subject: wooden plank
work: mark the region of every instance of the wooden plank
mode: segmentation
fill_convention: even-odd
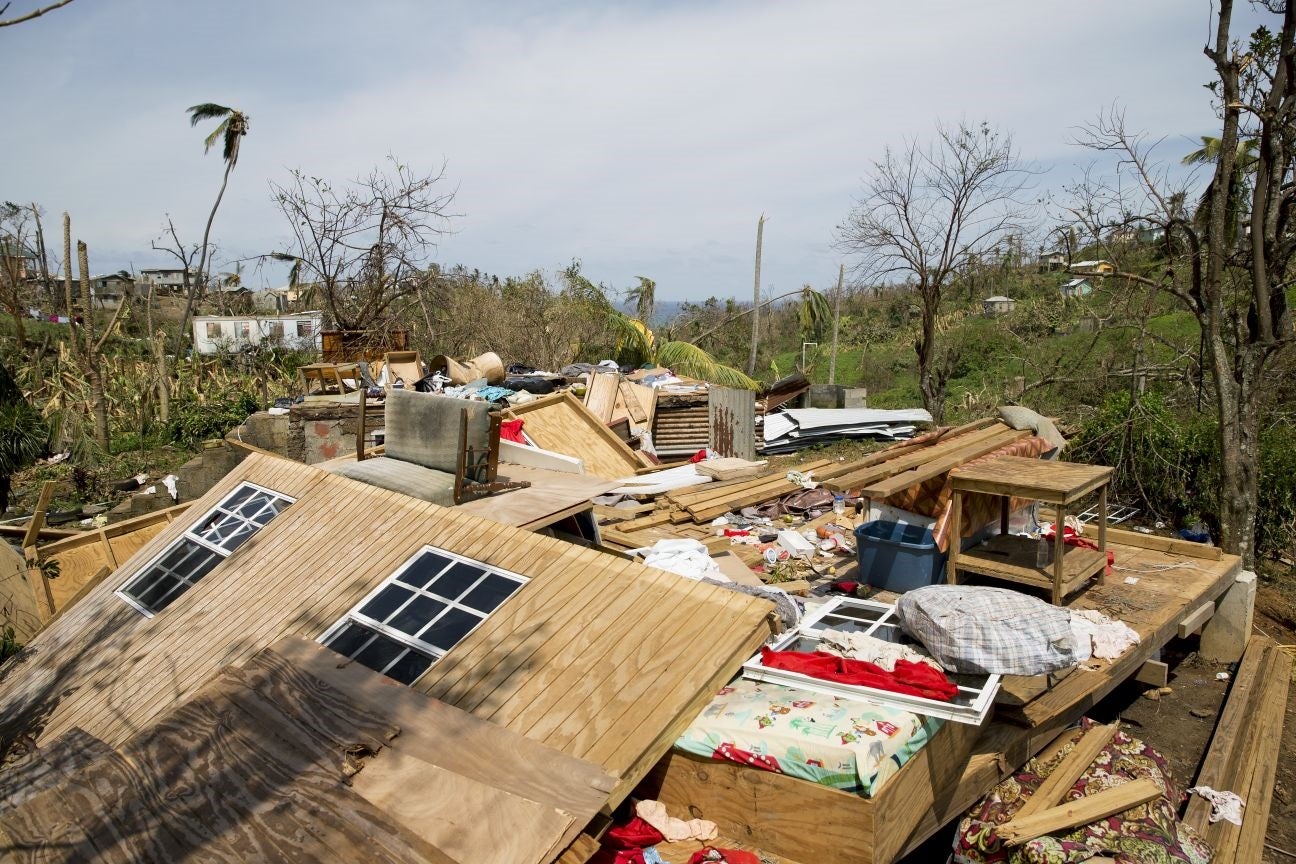
[[[1107,531],[1108,543],[1158,551],[1215,561],[1220,560],[1224,551],[1219,547],[1201,543],[1196,543],[1176,538],[1171,538],[1108,526]],[[1047,507],[1040,510],[1040,519],[1055,521],[1054,511]]]
[[[1134,680],[1140,683],[1155,687],[1163,687],[1167,685],[1169,678],[1169,665],[1163,662],[1154,660],[1147,660],[1135,675]]]
[[[861,496],[877,499],[884,499],[919,484],[941,476],[971,460],[985,456],[1014,442],[1031,436],[1031,432],[1010,430],[959,449],[947,455],[891,476],[860,490]]]
[[[1254,775],[1249,789],[1244,795],[1247,805],[1245,809],[1236,852],[1235,861],[1245,864],[1259,864],[1264,848],[1275,786],[1276,768],[1280,760],[1280,750],[1286,705],[1292,674],[1292,660],[1290,655],[1276,647],[1268,647],[1266,651],[1276,657],[1274,672],[1261,711],[1262,727],[1256,729],[1252,742],[1254,753],[1252,761]]]
[[[629,418],[638,426],[647,425],[649,408],[654,398],[653,390],[622,378],[619,385],[620,395],[625,405]]]
[[[853,465],[852,470],[834,478],[828,486],[838,491],[857,489],[898,473],[920,466],[954,451],[1002,434],[1008,428],[1002,424],[993,424],[964,434],[945,436],[939,439],[922,440],[918,443],[884,449],[868,456]]]
[[[1036,541],[1009,535],[996,535],[983,544],[960,552],[957,557],[957,566],[960,570],[1052,590],[1055,578],[1035,566]],[[1060,560],[1062,567],[1062,586],[1064,594],[1068,594],[1077,586],[1101,572],[1106,566],[1106,556],[1096,550],[1075,546],[1063,546],[1064,553]]]
[[[1022,818],[1015,818],[994,828],[995,834],[1010,846],[1016,846],[1046,834],[1063,833],[1125,811],[1155,799],[1163,794],[1156,782],[1148,778],[1139,778]]]
[[[1061,802],[1084,773],[1111,742],[1119,728],[1118,723],[1090,727],[1071,750],[1013,816],[1015,822],[1052,808]]]
[[[1210,602],[1202,604],[1183,618],[1177,628],[1176,634],[1178,638],[1182,639],[1197,632],[1209,620],[1213,617],[1215,610],[1215,603]]]
[[[594,370],[589,374],[589,378],[584,399],[584,405],[601,423],[608,424],[612,417],[613,411],[621,380],[619,373]]]
[[[709,391],[708,412],[709,448],[725,457],[734,457],[750,461],[756,458],[754,417],[755,419],[755,395],[753,391],[722,387],[713,385]]]
[[[35,546],[40,532],[44,525],[45,517],[57,485],[53,480],[45,480],[42,485],[33,514],[26,527],[21,546],[25,548]]]

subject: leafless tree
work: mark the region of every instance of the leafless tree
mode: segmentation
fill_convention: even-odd
[[[1241,555],[1249,567],[1254,562],[1260,456],[1261,405],[1267,386],[1266,376],[1294,340],[1286,293],[1290,289],[1296,233],[1292,220],[1296,196],[1296,10],[1281,0],[1266,0],[1255,5],[1274,14],[1278,33],[1262,27],[1244,44],[1231,38],[1232,0],[1221,0],[1213,41],[1203,49],[1216,77],[1209,86],[1215,96],[1222,126],[1213,167],[1195,214],[1186,204],[1191,188],[1156,162],[1155,143],[1128,129],[1122,113],[1108,110],[1082,132],[1079,143],[1117,156],[1116,176],[1103,183],[1086,182],[1073,212],[1085,225],[1142,224],[1164,231],[1164,263],[1154,272],[1118,272],[1117,277],[1170,293],[1195,317],[1202,331],[1203,364],[1213,392],[1220,452],[1219,515],[1222,547]],[[1254,162],[1240,171],[1239,154],[1249,153],[1240,143],[1256,140]],[[1250,233],[1231,230],[1241,215]]]
[[[36,258],[29,218],[30,212],[25,208],[7,201],[0,203],[0,302],[13,318],[17,344],[21,352],[26,340],[24,323],[29,280],[34,274],[28,271],[30,261]]]
[[[957,126],[937,125],[935,137],[926,143],[913,138],[898,149],[888,148],[882,159],[873,164],[853,211],[837,230],[837,241],[841,249],[858,257],[858,270],[876,282],[910,283],[922,298],[921,324],[915,347],[918,362],[919,386],[925,407],[939,423],[943,416],[946,387],[957,355],[954,347],[938,345],[938,318],[944,293],[969,263],[980,259],[1009,234],[1018,234],[1027,228],[1033,209],[1024,198],[1033,172],[1021,160],[1010,136],[983,124],[975,128],[961,122]]]
[[[424,174],[390,156],[389,165],[340,186],[294,169],[286,183],[271,183],[272,195],[290,225],[294,242],[275,257],[294,261],[294,276],[323,306],[338,328],[363,331],[383,321],[395,302],[415,291],[423,280],[440,236],[450,230],[454,191],[443,188],[444,166]]]

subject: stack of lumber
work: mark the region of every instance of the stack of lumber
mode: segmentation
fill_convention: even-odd
[[[1274,789],[1286,703],[1292,671],[1292,658],[1266,637],[1251,637],[1246,649],[1195,784],[1237,794],[1245,804],[1241,826],[1225,820],[1210,823],[1211,803],[1194,794],[1187,805],[1183,820],[1213,846],[1215,864],[1261,861]]]
[[[861,492],[865,497],[880,498],[941,475],[966,461],[988,454],[1031,433],[1013,430],[996,420],[985,419],[913,442],[905,442],[851,462],[811,461],[792,468],[835,490]],[[717,482],[702,488],[667,493],[666,498],[678,511],[670,520],[678,524],[684,522],[707,523],[729,511],[766,502],[795,491],[800,488],[781,473],[735,482]]]

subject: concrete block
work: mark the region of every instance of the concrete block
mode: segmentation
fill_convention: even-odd
[[[1217,601],[1215,614],[1205,625],[1202,630],[1199,650],[1202,657],[1220,663],[1233,663],[1240,660],[1252,630],[1257,583],[1256,573],[1252,571],[1242,571],[1235,581]]]
[[[838,385],[825,385],[814,384],[809,388],[809,408],[839,409],[844,407],[844,388]]]
[[[857,387],[859,388],[843,388],[843,407],[849,409],[860,409],[868,407],[868,392],[867,388]]]

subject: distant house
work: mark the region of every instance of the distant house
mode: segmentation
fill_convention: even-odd
[[[124,299],[129,297],[134,293],[135,279],[123,271],[118,273],[94,276],[90,278],[91,294],[94,305],[104,309],[116,309]]]
[[[1075,278],[1064,283],[1060,288],[1060,292],[1063,297],[1079,297],[1086,296],[1092,293],[1093,289],[1093,285],[1088,279],[1080,278]]]
[[[1067,255],[1058,249],[1053,251],[1041,253],[1037,260],[1037,266],[1038,272],[1043,273],[1067,269]]]
[[[198,354],[211,355],[226,351],[237,351],[249,346],[271,343],[299,349],[319,349],[322,313],[316,310],[301,313],[265,316],[247,315],[216,316],[212,315],[195,316],[192,323],[195,348]]]
[[[1116,270],[1115,265],[1106,260],[1086,260],[1088,261],[1073,262],[1068,269],[1072,272],[1092,276],[1092,275],[1103,276],[1103,277],[1114,274]]]
[[[183,293],[185,282],[185,270],[180,268],[151,268],[139,270],[139,281],[145,286],[153,286],[158,294]],[[188,274],[191,281],[195,279],[196,273],[191,269]]]
[[[993,296],[983,300],[983,315],[986,317],[993,317],[1013,313],[1015,306],[1015,300],[1005,296]]]

